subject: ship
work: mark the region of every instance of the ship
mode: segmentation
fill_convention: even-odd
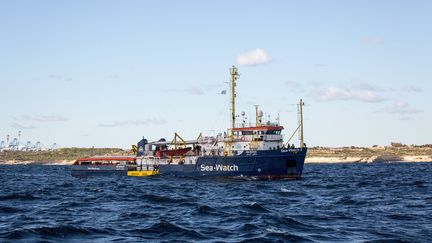
[[[236,115],[236,83],[239,78],[238,68],[233,65],[230,69],[230,126],[225,132],[212,136],[205,136],[201,132],[195,140],[185,140],[176,132],[172,140],[160,139],[156,141],[148,141],[144,136],[132,150],[137,154],[132,158],[112,158],[117,160],[86,158],[79,159],[72,167],[72,175],[76,176],[97,175],[108,175],[110,170],[114,174],[133,176],[155,176],[210,177],[243,177],[263,179],[297,179],[301,178],[307,150],[303,134],[303,110],[304,102],[300,99],[298,105],[298,121],[297,127],[286,143],[281,132],[285,129],[277,118],[276,121],[264,120],[263,111],[255,105],[255,123],[247,122],[244,118],[239,124],[236,119],[244,116],[244,112],[240,115]],[[300,143],[298,147],[290,143],[295,134],[298,134]]]
[[[284,127],[279,124],[279,118],[275,123],[269,120],[263,121],[264,116],[259,106],[255,106],[255,123],[241,122],[237,124],[236,104],[236,83],[239,77],[238,68],[233,65],[230,69],[230,119],[231,127],[226,131],[215,136],[204,136],[200,134],[195,140],[185,140],[176,132],[171,142],[163,139],[149,143],[144,137],[136,144],[137,154],[136,158],[137,170],[142,170],[144,176],[152,171],[161,176],[166,175],[200,177],[251,177],[265,179],[274,179],[287,178],[296,179],[301,178],[307,150],[303,134],[303,109],[304,103],[301,99],[298,105],[298,121],[297,128],[285,144],[282,133]],[[297,132],[301,144],[297,147],[289,143]],[[138,172],[129,172],[129,175],[138,175]]]
[[[93,157],[85,157],[77,159],[72,165],[71,175],[75,177],[85,177],[97,175],[107,175],[111,176],[114,175],[123,176],[127,176],[129,171],[133,171],[137,169],[136,156],[95,156]]]

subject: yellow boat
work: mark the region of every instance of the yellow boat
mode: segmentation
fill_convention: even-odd
[[[127,175],[130,176],[134,176],[138,177],[145,176],[150,176],[158,174],[158,170],[139,170],[135,171],[128,171]]]

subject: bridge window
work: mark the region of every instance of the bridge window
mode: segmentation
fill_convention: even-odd
[[[266,134],[278,135],[281,134],[281,130],[268,130],[270,131],[266,131]]]

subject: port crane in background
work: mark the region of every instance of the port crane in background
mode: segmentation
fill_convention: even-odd
[[[13,138],[11,142],[10,141],[10,135],[6,135],[6,141],[2,140],[0,143],[0,152],[7,151],[27,151],[25,152],[32,151],[37,151],[54,150],[58,148],[58,144],[57,143],[53,143],[51,147],[46,147],[42,145],[40,141],[35,142],[37,143],[33,143],[30,141],[26,141],[25,145],[20,142],[21,138],[21,131],[18,132],[18,137]]]

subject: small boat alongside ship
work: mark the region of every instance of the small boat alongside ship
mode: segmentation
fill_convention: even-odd
[[[284,127],[279,124],[279,119],[275,122],[270,120],[264,121],[263,112],[255,105],[255,123],[246,123],[244,118],[242,123],[236,123],[237,114],[235,110],[236,82],[239,77],[238,69],[233,65],[230,71],[231,104],[230,117],[231,127],[226,131],[215,136],[204,136],[200,134],[195,140],[185,140],[176,132],[172,141],[161,140],[149,142],[144,138],[137,143],[136,150],[136,156],[124,158],[116,157],[117,160],[96,160],[92,158],[79,159],[72,167],[72,176],[81,176],[112,173],[123,175],[136,176],[166,175],[200,177],[253,177],[266,179],[287,178],[297,179],[301,177],[307,150],[303,135],[303,100],[298,105],[298,122],[296,130],[285,144],[282,133]],[[300,146],[296,148],[290,142],[296,132],[299,136]]]
[[[97,175],[116,175],[127,176],[128,171],[132,171],[137,169],[136,156],[96,156],[94,157],[87,157],[81,158],[77,160],[73,163],[71,172],[72,176],[79,177],[83,177]]]

